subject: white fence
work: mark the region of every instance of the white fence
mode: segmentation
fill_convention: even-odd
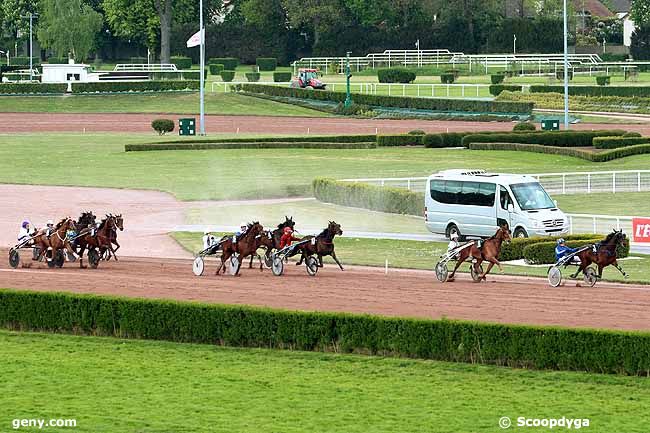
[[[587,233],[608,233],[614,229],[618,230],[621,229],[626,233],[630,234],[633,232],[632,225],[632,221],[633,217],[629,216],[595,215],[589,214],[567,214],[570,224],[570,234]]]
[[[553,173],[531,174],[529,176],[535,177],[550,194],[579,194],[602,193],[637,192],[650,191],[650,170],[631,170],[627,171],[574,172],[570,173]],[[402,178],[377,178],[355,179],[345,179],[341,181],[352,182],[362,182],[382,186],[387,186],[417,191],[425,191],[427,177],[404,177]]]
[[[175,64],[155,64],[116,64],[113,71],[116,72],[176,72],[178,71]]]

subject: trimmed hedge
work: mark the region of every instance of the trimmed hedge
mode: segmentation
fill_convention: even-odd
[[[596,78],[596,82],[598,86],[605,86],[610,85],[611,79],[611,77],[609,76],[597,76]]]
[[[555,252],[556,242],[542,242],[525,246],[523,252],[524,260],[530,264],[555,264]],[[580,248],[603,240],[605,237],[592,237],[591,239],[567,241],[567,246],[574,248]],[[617,258],[624,258],[629,256],[629,242],[622,246],[620,246],[617,251]]]
[[[47,59],[47,63],[52,64],[67,64],[69,61],[68,57],[50,57]]]
[[[567,147],[588,147],[593,145],[593,140],[595,137],[608,136],[622,136],[626,132],[622,130],[602,130],[600,131],[556,131],[528,132],[495,133],[489,134],[475,134],[465,136],[462,140],[462,145],[468,148],[470,143],[512,143],[537,144],[546,146]]]
[[[326,178],[316,178],[312,183],[314,195],[319,201],[337,204],[345,206],[361,208],[390,213],[413,215],[422,215],[424,203],[422,194],[398,188],[383,187],[357,182],[343,182]]]
[[[200,82],[185,80],[180,81],[170,80],[162,80],[160,81],[124,82],[102,82],[80,83],[72,83],[72,93],[96,93],[125,92],[135,91],[139,92],[158,91],[175,91],[200,90]]]
[[[422,142],[426,148],[439,148],[448,147],[444,141],[442,134],[428,134],[423,137]]]
[[[508,85],[498,84],[494,84],[489,86],[489,92],[494,96],[498,96],[501,92],[505,91],[518,92],[522,92],[523,90],[523,86],[519,85]]]
[[[377,135],[377,143],[378,147],[405,146],[415,146],[422,145],[424,136],[420,135],[402,134],[397,135]]]
[[[182,79],[185,80],[200,80],[200,70],[195,70],[197,71],[192,71],[182,72]],[[208,74],[208,70],[204,68],[204,79],[208,80],[207,79]]]
[[[534,144],[510,143],[471,143],[469,148],[473,150],[495,150],[518,151],[524,151],[547,154],[552,154],[570,156],[579,158],[594,162],[604,162],[635,155],[646,154],[650,154],[650,144],[642,144],[624,147],[598,153],[575,148],[547,146]]]
[[[211,75],[220,75],[221,71],[223,71],[225,68],[223,64],[209,64],[209,71]]]
[[[513,238],[509,244],[504,243],[500,252],[499,259],[502,261],[508,261],[524,259],[524,250],[527,246],[540,243],[551,242],[555,245],[555,241],[561,237],[557,236],[542,237],[536,236],[537,237],[521,238]],[[599,240],[605,237],[595,234],[578,234],[574,235],[560,236],[567,241],[590,241],[594,239]]]
[[[412,71],[408,69],[402,68],[391,68],[389,69],[380,69],[377,71],[378,81],[381,83],[400,83],[407,84],[413,82],[416,78],[416,74]]]
[[[439,320],[383,317],[338,313],[301,312],[239,306],[59,293],[0,290],[0,326],[13,330],[64,333],[171,341],[181,343],[216,344],[226,346],[338,352],[407,357],[456,362],[478,363],[512,367],[639,375],[650,375],[650,334],[641,332],[560,328]]]
[[[633,145],[650,143],[650,137],[618,137],[595,137],[593,141],[594,148],[602,149],[614,149]]]
[[[125,151],[158,151],[181,150],[209,150],[232,149],[282,149],[286,148],[307,149],[372,149],[377,147],[375,142],[342,143],[332,142],[316,142],[294,141],[282,142],[284,141],[268,142],[252,142],[217,142],[193,143],[183,144],[179,143],[175,144],[135,144],[125,145]]]
[[[444,73],[440,75],[441,83],[446,84],[452,84],[456,81],[457,75],[453,73]]]
[[[29,60],[30,60],[29,56],[16,56],[9,59],[10,65],[23,66],[29,66],[30,62]],[[39,65],[41,63],[40,58],[36,57],[32,57],[32,65],[35,66]]]
[[[277,71],[273,73],[273,81],[276,82],[288,82],[292,80],[292,73],[290,72],[285,72]]]
[[[456,99],[425,98],[355,94],[354,99],[356,103],[365,105],[374,106],[392,107],[438,111],[497,113],[511,113],[528,114],[532,112],[533,104],[526,102],[506,102]],[[343,92],[321,91],[311,91],[303,89],[257,84],[242,84],[239,89],[247,92],[264,94],[274,96],[304,99],[326,100],[336,102],[343,102],[347,95]]]
[[[169,59],[171,63],[176,65],[177,70],[183,70],[190,69],[192,66],[192,60],[190,57],[178,56],[173,56]]]
[[[229,70],[235,70],[239,64],[239,59],[232,57],[228,57],[224,58],[210,58],[208,63],[211,64],[220,64],[224,65],[224,69]]]
[[[156,119],[152,121],[151,125],[154,130],[160,134],[158,135],[163,135],[174,130],[175,124],[173,120],[169,119]]]
[[[530,122],[519,122],[515,124],[513,128],[513,132],[528,132],[535,131],[537,130],[536,125]]]
[[[497,85],[502,83],[505,79],[505,75],[503,74],[492,74],[491,77],[491,82],[493,85]]]
[[[260,80],[261,74],[258,72],[248,72],[244,74],[246,78],[249,82],[257,82]]]
[[[256,58],[256,64],[259,68],[259,71],[275,71],[278,65],[278,62],[276,58],[257,57],[259,58]]]
[[[61,94],[66,92],[67,88],[67,84],[57,84],[35,83],[0,83],[0,94]]]
[[[220,72],[220,75],[223,82],[232,82],[235,76],[235,71],[233,70],[224,70]]]
[[[607,96],[630,97],[650,97],[650,87],[630,86],[569,86],[569,95],[586,96]],[[533,85],[529,87],[531,93],[564,93],[564,86]]]

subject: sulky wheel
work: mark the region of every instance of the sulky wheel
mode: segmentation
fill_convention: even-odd
[[[48,268],[54,268],[56,265],[56,256],[55,251],[46,251],[44,257],[44,258],[46,261]],[[48,259],[48,253],[52,255],[51,256],[49,260]]]
[[[318,262],[316,258],[312,256],[308,256],[305,261],[307,273],[311,276],[315,276],[317,274],[319,266],[318,267]]]
[[[100,257],[99,252],[95,249],[89,249],[87,254],[89,263],[92,269],[96,269],[98,266],[100,261]]]
[[[231,275],[236,275],[240,268],[241,264],[240,259],[236,256],[234,255],[230,257],[230,266],[229,270]]]
[[[585,282],[589,287],[593,287],[596,283],[598,278],[595,269],[591,267],[587,267],[584,271],[584,275],[583,278]]]
[[[470,273],[473,280],[473,281],[477,282],[481,281],[481,276],[483,273],[483,269],[482,265],[478,265],[478,269],[475,268],[477,268],[474,264],[470,264]]]
[[[20,258],[18,250],[12,248],[9,252],[9,263],[12,268],[17,268],[20,262]]]
[[[272,255],[264,255],[264,263],[267,268],[271,268],[273,263],[273,259]]]
[[[443,282],[443,283],[447,281],[448,273],[448,269],[447,264],[442,262],[438,262],[435,267],[435,271],[437,279],[441,282]]]
[[[549,284],[553,287],[557,287],[561,284],[562,278],[562,276],[560,268],[556,266],[552,266],[548,271],[548,276],[547,276]]]
[[[271,266],[272,271],[275,276],[280,276],[282,275],[284,270],[284,266],[283,259],[280,257],[274,254],[272,257],[272,268]]]
[[[65,262],[65,254],[63,250],[57,250],[55,254],[55,257],[53,261],[55,262],[56,267],[61,268],[62,268]]]
[[[193,263],[192,268],[194,275],[199,276],[203,275],[205,264],[203,259],[200,255],[194,259]]]

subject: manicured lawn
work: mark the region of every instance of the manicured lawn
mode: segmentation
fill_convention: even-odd
[[[3,392],[0,396],[0,419],[3,431],[12,431],[12,419],[55,418],[76,419],[78,427],[51,431],[73,431],[82,433],[143,432],[151,433],[184,432],[378,432],[495,433],[501,416],[536,418],[589,418],[591,433],[645,433],[650,419],[646,407],[650,394],[650,382],[643,378],[560,372],[545,372],[427,361],[346,355],[266,350],[221,348],[214,346],[0,331],[3,363]],[[542,431],[515,428],[510,431]]]
[[[48,96],[10,96],[0,97],[0,112],[36,112],[59,113],[151,113],[196,114],[199,106],[199,93],[145,93],[143,94]],[[277,102],[230,93],[206,93],[205,102],[206,114],[241,115],[307,116],[312,117],[322,117],[328,115],[322,112]]]
[[[603,163],[593,163],[579,159],[557,155],[540,155],[523,152],[488,151],[474,152],[464,149],[386,148],[368,150],[339,150],[289,149],[123,152],[123,144],[158,140],[156,135],[96,134],[17,134],[0,136],[0,183],[40,184],[152,189],[170,192],[182,200],[235,199],[298,196],[310,196],[312,179],[321,175],[336,178],[425,176],[443,169],[456,168],[479,168],[503,172],[528,173],[592,170],[639,169],[650,166],[650,155],[641,155]]]
[[[636,193],[601,193],[586,195],[554,195],[553,198],[557,200],[562,210],[568,213],[598,214],[605,215],[650,216],[650,192],[640,192]]]
[[[344,265],[363,265],[384,267],[387,259],[389,263],[389,267],[400,268],[433,270],[441,255],[446,252],[447,244],[442,242],[434,242],[349,238],[335,238],[337,256]],[[630,280],[637,282],[650,283],[650,256],[633,254],[637,259],[624,259],[619,263],[630,275]],[[185,248],[193,254],[201,250],[201,233],[176,232],[171,235]],[[511,275],[518,275],[546,277],[548,266],[541,266],[537,267],[513,265],[504,265],[505,273]],[[614,267],[604,269],[603,279],[614,281],[624,281],[621,275]],[[469,263],[458,268],[462,272],[469,272]],[[572,267],[562,272],[565,277],[574,272]],[[332,259],[325,257],[325,263],[335,264]],[[499,273],[495,266],[492,272]],[[569,286],[574,283],[566,282]],[[453,261],[450,266],[454,265]]]

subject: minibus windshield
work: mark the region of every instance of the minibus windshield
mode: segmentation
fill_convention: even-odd
[[[556,207],[553,201],[539,183],[535,182],[530,182],[532,183],[511,184],[510,187],[519,205],[522,210],[527,210],[548,209]]]

